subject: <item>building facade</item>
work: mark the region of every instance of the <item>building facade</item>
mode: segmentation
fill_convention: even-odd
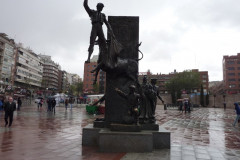
[[[192,69],[192,72],[198,72],[200,76],[200,80],[203,87],[203,91],[204,93],[208,93],[209,89],[209,80],[208,71],[200,71],[197,69]],[[199,89],[198,91],[200,91]]]
[[[83,91],[86,93],[94,93],[96,89],[94,88],[93,84],[95,77],[95,73],[91,73],[91,72],[97,65],[98,56],[95,55],[90,61],[90,63],[86,63],[84,64],[84,68],[83,85]],[[101,70],[100,69],[97,79],[97,85],[95,87],[97,86],[99,88],[97,89],[99,93],[103,93],[105,92],[106,84],[106,73]]]
[[[235,94],[240,93],[240,53],[236,54],[238,55],[227,56],[223,56],[223,62],[222,60],[223,70],[223,81],[225,88],[225,92],[229,94]]]
[[[7,35],[3,33],[0,33],[0,86],[1,90],[8,85],[13,85],[14,81],[13,68],[14,70],[15,59],[16,53],[14,40],[10,39],[9,39]]]
[[[31,89],[41,88],[41,85],[43,77],[43,63],[38,55],[36,54],[32,51],[28,49],[23,48],[22,46],[18,45],[17,48],[16,64],[15,69],[14,76],[15,74],[14,85],[16,86],[24,88]]]
[[[149,84],[150,83],[152,78],[158,79],[157,80],[157,85],[161,94],[167,94],[168,92],[168,91],[166,87],[166,83],[178,73],[180,72],[176,72],[176,70],[173,71],[175,72],[172,72],[168,74],[153,74],[149,71],[147,72],[143,72],[139,73],[139,82],[142,83],[143,77],[146,75],[148,79]],[[198,72],[200,76],[200,80],[203,86],[203,89],[205,94],[207,93],[209,88],[209,84],[208,71],[200,71],[197,69],[193,69],[190,71],[194,72]],[[196,91],[199,92],[200,92],[200,88]]]
[[[49,90],[56,90],[56,92],[59,88],[59,76],[60,66],[51,59],[51,56],[45,55],[40,54],[39,56],[43,62],[43,74],[42,87]]]
[[[79,75],[70,73],[67,73],[67,78],[70,85],[74,85],[82,81],[82,80]]]

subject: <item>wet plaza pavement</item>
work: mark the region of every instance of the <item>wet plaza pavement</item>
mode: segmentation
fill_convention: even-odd
[[[235,117],[235,113],[233,109],[224,110],[220,108],[207,108],[195,109],[193,112],[185,114],[175,110],[170,110],[164,111],[159,105],[156,112],[157,123],[167,129],[171,131],[171,149],[156,150],[151,153],[99,153],[95,147],[84,147],[81,145],[82,141],[82,128],[91,123],[98,116],[88,115],[83,107],[74,108],[66,111],[63,107],[57,107],[55,115],[51,113],[47,113],[45,107],[38,111],[36,106],[31,106],[27,107],[23,107],[21,111],[14,112],[14,120],[11,128],[4,128],[3,113],[0,113],[0,160],[7,160],[74,160],[84,159],[89,160],[119,160],[117,159],[129,160],[150,159],[148,160],[161,159],[183,160],[206,159],[220,160],[224,159],[235,160],[240,160],[240,129],[238,126],[234,127],[232,125]]]

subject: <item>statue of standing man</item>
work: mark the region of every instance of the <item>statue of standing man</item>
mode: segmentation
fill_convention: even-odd
[[[107,50],[107,46],[106,41],[102,27],[102,26],[104,22],[110,32],[110,34],[114,37],[111,27],[106,18],[105,14],[101,13],[103,9],[104,5],[103,3],[98,3],[96,7],[97,9],[98,10],[93,10],[89,8],[88,4],[88,0],[84,0],[84,7],[88,14],[91,19],[92,27],[90,39],[90,45],[88,49],[88,58],[86,62],[86,63],[90,63],[90,59],[94,49],[94,45],[95,43],[96,37],[98,37],[98,42],[100,51],[99,56],[98,62],[99,64],[102,60],[103,56],[102,54],[106,54]]]
[[[155,113],[157,102],[157,98],[159,98],[162,102],[164,105],[164,102],[162,98],[160,96],[159,89],[157,85],[156,87],[157,80],[156,78],[152,78],[151,80],[150,89],[152,90],[151,94],[151,98],[152,96],[150,103],[151,101],[151,107],[153,116],[151,120],[150,119],[151,123],[155,122]]]

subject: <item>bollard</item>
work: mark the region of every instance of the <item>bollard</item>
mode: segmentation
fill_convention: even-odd
[[[168,105],[164,104],[164,110],[167,110],[167,106]]]

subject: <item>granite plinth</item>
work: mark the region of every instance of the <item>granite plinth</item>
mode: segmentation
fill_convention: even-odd
[[[152,131],[148,130],[137,132],[122,132],[112,131],[108,128],[93,128],[93,125],[89,125],[83,129],[82,144],[84,146],[97,146],[99,147],[99,151],[104,152],[151,152],[155,149],[157,149],[170,148],[170,132],[161,127],[160,126],[158,131]]]
[[[96,128],[105,128],[106,126],[106,125],[105,121],[94,121],[93,126]]]
[[[153,140],[154,149],[161,149],[165,148],[170,149],[171,139],[170,132],[163,128],[164,127],[159,127],[159,130],[157,131],[152,132],[153,136],[153,138],[154,142]]]
[[[85,146],[98,146],[99,136],[99,130],[100,132],[101,128],[94,128],[92,124],[87,125],[84,129],[83,127],[82,136],[82,145]]]
[[[158,131],[159,129],[159,125],[157,124],[141,124],[141,130],[151,130]]]
[[[141,127],[138,125],[133,125],[119,124],[110,124],[110,130],[112,131],[127,132],[140,132],[141,131]]]
[[[151,133],[143,132],[113,132],[109,130],[101,130],[99,133],[99,150],[102,152],[149,152],[153,151],[153,137]]]

